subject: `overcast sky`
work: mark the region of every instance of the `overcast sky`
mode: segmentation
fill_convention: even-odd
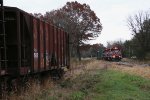
[[[150,0],[75,0],[81,3],[85,3],[90,5],[91,8],[96,14],[100,19],[103,26],[103,29],[100,36],[95,40],[90,42],[91,43],[101,43],[105,45],[106,45],[107,41],[124,40],[128,40],[132,38],[131,33],[128,28],[127,25],[127,20],[128,16],[136,14],[139,11],[146,11],[150,10]],[[7,6],[12,6],[17,7],[27,12],[32,13],[40,13],[44,14],[46,11],[50,11],[54,9],[58,9],[65,5],[67,1],[76,1],[74,0],[4,0],[4,5]]]

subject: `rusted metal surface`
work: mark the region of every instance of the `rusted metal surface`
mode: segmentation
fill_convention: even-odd
[[[43,30],[44,32],[43,26],[44,24],[41,20],[40,22],[40,29],[39,33],[40,41],[40,71],[43,71],[44,69],[44,38],[43,35],[44,37],[44,33]]]
[[[54,26],[51,25],[50,28],[51,32],[50,30],[50,68],[51,70],[53,66],[54,68],[55,62],[55,51],[54,53],[55,50],[54,45],[55,41],[54,34]]]
[[[54,34],[53,30],[54,32],[53,27],[51,24],[49,27],[49,40],[50,38],[49,43],[49,54],[50,52],[49,58],[50,60],[49,65],[51,66],[49,66],[51,70],[52,62],[52,54],[54,50],[54,45],[53,47],[54,41],[53,35],[54,36],[53,32]]]
[[[64,67],[65,64],[65,56],[66,58],[65,54],[66,56],[65,47],[65,34],[63,30],[62,29],[63,39],[63,53],[62,54],[63,60],[62,61]]]
[[[53,58],[53,62],[52,60],[53,64],[52,68],[53,66],[56,70],[57,67],[58,59],[57,60],[58,56],[57,58],[58,54],[57,56],[58,49],[57,51],[58,44],[57,41],[58,43],[57,38],[57,29],[58,28],[54,27],[54,48],[53,46],[54,50],[52,54],[53,56],[54,54]]]
[[[50,69],[49,68],[49,66],[50,58],[49,60],[50,56],[50,53],[49,50],[50,52],[49,48],[50,50],[49,45],[49,38],[50,40],[49,35],[50,35],[49,32],[49,24],[45,23],[45,37],[44,35],[45,39],[45,62],[46,70]]]
[[[22,76],[28,76],[28,74],[32,75],[36,73],[37,74],[41,73],[42,72],[51,72],[49,73],[53,74],[57,73],[61,77],[62,71],[61,67],[65,67],[69,68],[70,63],[69,62],[70,58],[69,57],[69,38],[68,34],[61,29],[57,27],[52,24],[47,23],[17,8],[13,7],[3,7],[5,8],[0,7],[0,92],[1,94],[3,89],[4,91],[7,87],[6,83],[8,82],[7,79],[16,78]],[[1,84],[2,82],[5,84]]]
[[[66,36],[66,55],[67,59],[66,57],[67,61],[66,59],[67,64],[66,64],[69,69],[70,63],[70,58],[69,45],[69,34],[65,32]]]
[[[64,31],[63,32],[64,44],[64,50],[63,55],[64,57],[63,62],[65,66],[66,64],[66,56],[67,58],[66,53],[66,35]]]
[[[37,19],[34,18],[33,21],[33,39],[34,53],[34,57],[33,55],[34,59],[34,64],[33,62],[34,66],[33,64],[34,69],[33,67],[35,73],[36,72],[38,71],[38,63],[39,55],[39,51],[38,47],[39,49],[38,44],[38,39],[39,41],[38,36],[38,24]]]
[[[60,67],[62,67],[62,66],[63,62],[62,64],[63,56],[62,58],[63,54],[63,36],[61,28],[60,30],[60,35],[59,33],[60,37]]]
[[[61,59],[59,58],[61,58],[60,51],[61,53],[60,49],[61,43],[60,39],[61,39],[60,33],[60,29],[58,27],[57,31],[57,35],[58,33],[57,38],[58,43],[56,44],[58,44],[57,47],[58,45],[57,50],[58,48],[57,55],[57,64],[58,62],[57,66],[60,67],[61,63],[60,62]]]
[[[14,75],[23,75],[33,73],[37,73],[42,71],[46,71],[52,69],[56,69],[65,66],[69,66],[69,38],[67,33],[62,30],[51,24],[45,23],[44,21],[40,20],[17,8],[11,7],[5,7],[5,18],[7,22],[5,26],[7,26],[5,28],[7,36],[6,44],[7,50],[7,54],[8,64],[7,68],[3,68],[6,64],[1,63],[0,72],[1,75],[7,74]],[[4,54],[0,53],[0,58],[4,57]],[[2,27],[2,24],[0,24],[0,27]],[[2,31],[1,31],[0,32],[1,35]]]

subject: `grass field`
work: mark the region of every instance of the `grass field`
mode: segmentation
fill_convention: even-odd
[[[16,98],[19,100],[150,100],[150,79],[146,77],[146,78],[136,74],[131,74],[125,71],[125,72],[117,70],[115,69],[114,71],[112,65],[109,64],[105,65],[104,63],[97,61],[83,61],[83,63],[77,63],[73,65],[78,66],[80,67],[73,67],[74,71],[69,72],[71,73],[70,77],[68,77],[62,80],[60,80],[56,82],[47,82],[47,83],[44,87],[42,86],[33,85],[31,89],[19,96],[14,96],[10,99],[12,100],[12,99],[16,100]]]
[[[55,100],[63,99],[64,100],[149,100],[150,98],[150,80],[142,78],[142,77],[131,75],[125,73],[117,72],[119,71],[107,70],[97,70],[95,71],[91,71],[90,73],[86,73],[79,76],[72,80],[67,80],[60,83],[61,88],[68,90],[67,95],[62,92],[58,94],[62,96],[60,99],[58,95],[57,97],[56,95]]]

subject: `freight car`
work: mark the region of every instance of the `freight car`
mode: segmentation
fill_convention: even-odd
[[[58,72],[57,74],[62,71],[64,67],[69,68],[70,63],[69,54],[69,37],[68,33],[64,31],[64,30],[46,22],[35,17],[15,7],[4,7],[2,3],[0,9],[0,80],[0,84],[4,82],[5,81],[7,81],[6,78],[22,76],[41,73],[50,71],[54,71]],[[1,85],[2,89],[4,85]]]
[[[103,54],[103,58],[104,60],[115,61],[119,61],[123,58],[122,57],[121,49],[115,46],[113,46],[115,47],[107,48],[104,50],[102,56]]]

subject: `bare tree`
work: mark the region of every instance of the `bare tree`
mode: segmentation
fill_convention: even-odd
[[[127,19],[127,23],[129,28],[132,32],[133,37],[134,35],[134,40],[136,40],[135,44],[133,45],[135,45],[139,48],[136,49],[140,51],[138,52],[143,54],[141,56],[143,59],[148,52],[149,52],[150,48],[150,12],[146,11],[148,12],[144,12],[142,11],[140,12],[139,12],[133,16],[131,16]]]

